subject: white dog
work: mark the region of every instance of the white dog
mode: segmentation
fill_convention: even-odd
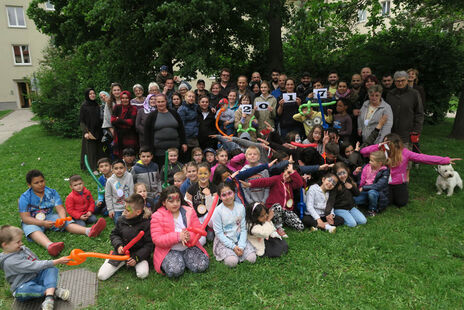
[[[436,186],[438,190],[437,194],[440,195],[443,191],[447,191],[447,196],[452,196],[455,187],[458,186],[462,191],[463,187],[462,180],[458,173],[454,170],[451,164],[447,165],[438,165],[436,170],[439,175],[436,181]]]

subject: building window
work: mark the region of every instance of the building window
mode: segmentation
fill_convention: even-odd
[[[50,11],[54,11],[55,10],[54,3],[53,5],[50,1],[46,1],[48,2],[45,2],[45,9]]]
[[[31,63],[29,49],[28,45],[13,45],[13,47],[14,61],[16,65],[30,65]]]
[[[24,13],[23,7],[6,6],[6,10],[7,8],[8,22],[8,26],[11,27],[25,28],[26,27]]]
[[[390,15],[390,11],[391,1],[383,1],[382,3],[381,1],[382,11],[382,15],[384,16],[388,16]]]
[[[367,11],[365,10],[358,10],[358,22],[365,22],[367,18]]]

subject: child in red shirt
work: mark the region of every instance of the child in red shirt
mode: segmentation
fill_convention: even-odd
[[[72,190],[65,200],[65,204],[67,212],[73,219],[75,223],[84,227],[88,224],[94,224],[97,220],[96,216],[93,214],[95,209],[95,203],[90,191],[84,187],[84,183],[80,175],[74,175],[69,178],[70,187]]]

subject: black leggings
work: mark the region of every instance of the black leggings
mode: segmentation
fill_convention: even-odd
[[[271,258],[274,257],[279,257],[283,254],[287,253],[288,251],[288,246],[285,240],[277,238],[270,238],[266,240],[264,240],[265,246],[265,252],[263,256]]]
[[[397,207],[401,207],[405,206],[408,202],[409,197],[408,190],[408,183],[404,183],[400,184],[394,185],[389,185],[390,203],[396,205]]]
[[[317,220],[316,220],[310,215],[304,215],[302,221],[306,228],[307,227],[316,227],[317,229]],[[344,224],[344,220],[342,217],[338,216],[335,216],[333,217],[334,221],[334,225],[332,226],[339,226]],[[320,217],[320,218],[323,222],[327,222],[327,220],[325,216]]]

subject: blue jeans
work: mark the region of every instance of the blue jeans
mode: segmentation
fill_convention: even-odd
[[[75,223],[81,226],[86,227],[86,224],[92,224],[96,223],[97,219],[95,215],[93,213],[86,221],[82,220],[79,219],[75,220]]]
[[[21,301],[23,301],[34,298],[39,298],[45,295],[45,291],[50,288],[57,288],[58,273],[58,269],[55,267],[51,267],[40,271],[37,277],[23,284],[17,288],[13,294],[14,297]]]
[[[356,205],[368,205],[368,210],[378,212],[378,206],[379,192],[375,190],[370,190],[366,192],[365,191],[361,192],[360,195],[353,197]]]
[[[335,215],[338,216],[342,217],[344,220],[346,225],[350,227],[354,227],[358,225],[366,224],[367,220],[365,216],[355,207],[354,206],[351,210],[337,209],[334,210]]]
[[[114,211],[114,215],[113,220],[116,226],[116,224],[120,216],[122,215],[123,211]]]

